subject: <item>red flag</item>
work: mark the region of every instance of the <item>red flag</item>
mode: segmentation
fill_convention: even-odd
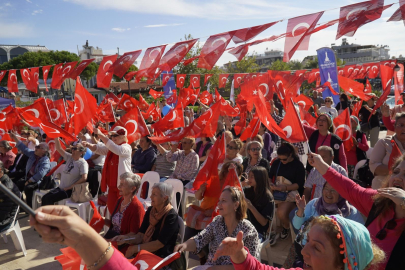
[[[399,0],[400,7],[396,10],[392,16],[387,20],[387,22],[392,21],[398,21],[403,20],[405,25],[405,0]]]
[[[402,63],[398,63],[399,69],[398,71],[394,71],[394,80],[395,98],[395,104],[400,104],[397,102],[402,101],[402,98],[400,96],[404,91],[404,64]]]
[[[0,70],[0,83],[5,76],[7,71],[7,70]]]
[[[352,115],[356,116],[357,117],[358,117],[360,109],[362,108],[363,100],[360,100],[353,105]]]
[[[317,23],[323,14],[325,12],[318,12],[320,13],[315,13],[298,17],[292,18],[288,20],[287,31],[286,30],[287,35],[285,41],[284,55],[283,62],[289,62],[296,50],[308,50],[309,43],[310,37],[310,33],[315,27]]]
[[[48,137],[46,139],[46,143],[48,144],[50,152],[50,161],[53,162],[58,162],[61,156],[57,150],[56,149],[55,143],[55,139]],[[65,145],[62,142],[61,145],[62,149],[66,149]]]
[[[175,44],[171,47],[169,51],[167,51],[160,61],[159,68],[164,71],[169,71],[173,69],[187,54],[194,45],[198,40],[199,39],[191,39],[193,40],[188,40],[179,42]]]
[[[394,139],[391,140],[392,150],[389,158],[388,167],[389,171],[392,172],[393,166],[395,162],[398,158],[402,156],[401,150],[399,148],[397,144]]]
[[[139,95],[139,100],[138,105],[139,109],[143,111],[147,111],[150,105],[149,105],[143,97],[142,95]]]
[[[202,68],[206,69],[211,70],[217,61],[223,53],[233,36],[236,31],[230,31],[232,32],[227,32],[220,34],[210,36],[205,43],[201,51],[198,63],[196,68]]]
[[[79,270],[81,267],[81,263],[82,259],[81,258],[74,249],[70,247],[60,249],[63,255],[55,256],[55,260],[59,261],[62,267],[62,270]],[[86,267],[83,269],[87,269]]]
[[[335,129],[335,134],[342,139],[346,151],[348,151],[352,149],[354,145],[352,139],[353,134],[352,133],[351,122],[350,117],[349,108],[346,108],[339,116],[334,118],[333,120],[333,124]]]
[[[186,74],[177,74],[176,77],[176,84],[177,88],[179,88],[180,89],[184,87],[185,80]]]
[[[66,109],[65,106],[64,101],[63,99],[59,99],[59,100],[48,102],[48,106],[50,117],[53,123],[54,123],[59,126],[63,126],[62,125],[67,123]]]
[[[108,122],[114,122],[116,121],[112,105],[111,103],[106,103],[108,104],[100,104],[100,107],[99,105],[97,115],[99,119],[99,120],[105,123]]]
[[[364,91],[364,85],[353,80],[342,76],[338,75],[339,86],[345,91],[361,99],[366,101],[370,99],[372,97],[370,96],[365,94]]]
[[[311,98],[308,97],[303,94],[301,94],[293,99],[293,101],[303,108],[307,112],[314,103]]]
[[[214,74],[205,74],[204,79],[204,86],[206,86],[208,81],[212,76]]]
[[[151,105],[145,113],[143,111],[142,114],[144,118],[144,119],[148,119],[151,115],[152,116],[152,120],[155,121],[159,120],[161,117],[160,109],[157,107],[156,107],[155,103],[152,103]]]
[[[109,70],[114,67],[113,66],[113,65],[117,58],[117,57],[116,53],[115,55],[105,56],[101,62],[98,69],[97,76],[97,87],[100,88],[107,88],[110,86],[112,77],[113,77],[113,72]]]
[[[316,118],[314,117],[308,112],[301,107],[303,106],[300,106],[300,110],[302,122],[302,124],[305,124],[311,127],[316,127]]]
[[[392,79],[394,72],[393,68],[389,67],[386,65],[381,65],[380,68],[380,76],[382,81],[383,93],[379,98],[371,113],[369,119],[373,114],[386,100],[389,94],[390,94]]]
[[[12,107],[11,103],[10,105],[3,109],[0,113],[0,135],[3,135],[10,130],[13,130],[18,123],[20,123],[20,115],[16,108]]]
[[[368,79],[366,79],[366,85],[364,91],[364,93],[371,93],[372,92],[371,85]]]
[[[162,45],[158,46],[149,48],[146,50],[139,68],[139,72],[137,76],[137,78],[144,77],[153,78],[156,70],[159,65],[160,60],[163,55],[166,45]]]
[[[54,75],[53,75],[51,87],[54,89],[60,89],[65,79],[70,77],[70,75],[77,63],[77,61],[73,61],[75,62],[70,62],[65,64],[62,69],[62,66],[58,67],[57,71],[57,75],[55,81],[54,80]],[[54,72],[55,74],[55,70],[54,68]]]
[[[194,60],[199,59],[200,56],[199,55],[185,60],[182,62],[184,66],[186,66],[192,63]]]
[[[122,109],[128,112],[129,111],[137,106],[138,106],[138,101],[135,99],[126,94],[124,94],[121,98],[119,102],[117,103],[117,107],[118,109]]]
[[[248,41],[270,27],[279,22],[280,21],[275,21],[277,22],[273,22],[265,24],[242,29],[236,30],[232,38],[233,42],[236,44]]]
[[[172,95],[168,98],[166,100],[167,104],[171,105],[172,104],[176,103],[177,101],[177,92],[174,88],[171,92],[172,92]]]
[[[219,77],[219,86],[217,87],[222,88],[224,88],[226,84],[227,80],[227,79],[229,76],[229,74],[220,74]]]
[[[67,108],[66,109],[68,113],[73,114],[74,112],[74,108],[75,106],[74,101],[66,100],[67,106]]]
[[[200,102],[208,106],[213,102],[213,98],[211,92],[210,94],[207,90],[203,92],[202,92],[199,97]]]
[[[43,121],[51,122],[51,118],[49,114],[49,110],[47,106],[47,104],[44,98],[41,98],[37,100],[32,104],[26,107],[19,109],[21,113],[24,118],[28,114]],[[34,125],[36,123],[34,122],[26,119],[26,121],[30,124]]]
[[[234,88],[239,88],[240,84],[244,81],[243,80],[247,74],[248,73],[238,73],[240,74],[235,74],[234,77]]]
[[[164,73],[162,77],[162,86],[165,86],[170,79],[172,75],[173,77],[173,73]]]
[[[32,92],[37,93],[37,91],[38,83],[37,85],[34,81],[34,78],[31,73],[31,71],[27,68],[23,69],[20,69],[20,73],[23,81],[26,86],[27,90],[31,91]],[[36,69],[38,69],[37,67]]]
[[[370,0],[372,1],[367,1],[345,6],[340,8],[340,12],[338,29],[336,39],[338,39],[344,35],[348,36],[350,37],[354,35],[358,28],[368,23],[380,18],[383,10],[384,1],[378,0]]]
[[[108,72],[110,72],[114,74],[120,78],[122,78],[127,71],[130,67],[135,61],[138,57],[141,54],[142,50],[136,50],[138,51],[133,51],[125,53],[118,59],[109,67]],[[104,68],[104,60],[106,57],[104,57],[102,63],[101,61],[100,66],[103,65],[103,70]],[[116,59],[117,55],[115,55],[115,59],[114,60]],[[107,57],[111,57],[112,56],[107,56]],[[108,84],[107,88],[110,85]],[[98,87],[100,87],[99,84]]]
[[[200,75],[190,75],[190,87],[191,87],[195,89],[195,88],[199,88],[200,86]]]
[[[8,81],[7,85],[8,91],[9,92],[18,92],[18,83],[16,74],[16,70],[9,70]]]
[[[285,132],[287,140],[288,141],[292,143],[308,141],[307,140],[306,134],[302,126],[302,124],[297,112],[295,106],[291,105],[286,108],[286,113],[284,118],[280,124],[279,125],[281,129]]]
[[[103,229],[104,223],[105,223],[103,218],[98,211],[93,201],[90,201],[90,204],[92,208],[94,213],[89,223],[90,226],[98,233]]]
[[[127,131],[128,144],[129,143],[130,144],[134,141],[139,139],[144,136],[149,135],[149,131],[147,127],[143,117],[138,107],[135,108],[128,112],[119,120],[117,122],[111,129],[112,129],[116,126],[120,126],[124,127]]]
[[[178,104],[175,108],[171,110],[159,121],[151,125],[154,129],[156,128],[163,132],[170,129],[174,129],[178,128],[183,127],[185,126],[184,121],[184,112],[183,107],[181,103],[178,103]]]
[[[373,79],[377,77],[379,72],[379,64],[377,63],[373,63],[373,64],[369,70],[368,73],[368,78]]]
[[[48,92],[47,84],[47,80],[49,73],[50,69],[52,66],[53,65],[49,65],[47,66],[43,66],[42,68],[43,74],[43,78],[46,90]]]
[[[60,64],[56,64],[53,68],[52,79],[51,84],[51,88],[56,89],[57,86],[60,80],[61,82],[62,78],[62,71],[63,63],[58,63]]]
[[[142,270],[157,270],[162,268],[170,264],[174,261],[181,257],[179,252],[175,252],[171,254],[163,259],[160,257],[156,255],[145,250],[141,250],[137,255],[135,258],[130,261],[137,269]]]
[[[149,93],[155,100],[161,97],[164,93],[165,92],[160,92],[156,91],[151,88],[149,92]]]
[[[79,78],[77,78],[76,81],[75,96],[74,100],[75,100],[74,114],[72,116],[71,121],[74,121],[74,127],[70,127],[70,131],[77,135],[87,124],[93,117],[97,112],[97,103],[95,98],[83,87]]]
[[[255,137],[258,133],[260,126],[261,123],[259,118],[256,114],[251,120],[249,124],[243,132],[241,136],[240,135],[240,140],[243,141],[247,140],[249,138],[251,139]]]
[[[73,69],[67,77],[75,80],[84,70],[89,64],[95,60],[94,58],[92,59],[87,59],[80,62],[78,66]]]
[[[245,56],[248,52],[250,44],[243,44],[236,47],[231,50],[228,51],[228,52],[236,57],[238,61],[241,61]]]
[[[116,105],[120,102],[120,99],[113,93],[111,92],[107,94],[101,102],[101,104],[105,104],[110,103],[115,106]]]

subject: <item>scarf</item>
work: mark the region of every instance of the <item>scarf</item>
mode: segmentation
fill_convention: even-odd
[[[115,154],[111,151],[108,151],[103,168],[102,174],[101,187],[102,192],[106,192],[107,190],[107,186],[111,189],[116,190],[117,188],[118,170],[119,160],[119,156]]]
[[[326,203],[323,197],[323,196],[317,199],[319,200],[315,203],[315,206],[316,210],[319,215],[335,215],[337,214],[342,216],[345,217],[349,216],[351,213],[351,208],[352,206],[348,203],[346,199],[345,199],[340,196],[338,202],[334,204],[330,204]]]
[[[146,243],[150,242],[153,235],[155,231],[155,227],[158,222],[173,208],[171,204],[170,203],[167,205],[158,212],[156,208],[154,207],[151,209],[149,217],[149,225],[145,233],[143,238],[142,243]]]
[[[245,171],[245,172],[248,176],[249,173],[253,168],[258,166],[259,165],[262,158],[259,158],[256,164],[252,166],[250,163],[251,163],[251,159],[249,156],[248,161],[248,165]]]

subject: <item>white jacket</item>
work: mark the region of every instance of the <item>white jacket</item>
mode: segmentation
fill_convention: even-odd
[[[126,172],[132,172],[131,165],[131,161],[132,149],[130,145],[126,143],[119,145],[116,144],[110,140],[108,140],[108,142],[104,145],[105,144],[99,142],[96,146],[98,147],[94,153],[101,155],[106,155],[110,151],[119,156],[118,174],[117,177],[117,188],[120,182],[120,178],[119,180],[120,175]],[[108,162],[107,160],[104,162]]]

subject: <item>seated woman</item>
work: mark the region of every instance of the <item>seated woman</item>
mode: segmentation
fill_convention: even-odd
[[[8,141],[4,140],[0,141],[0,160],[3,164],[4,168],[7,169],[13,165],[16,157],[12,150],[13,148]]]
[[[199,159],[200,165],[205,161],[208,156],[211,149],[213,145],[211,142],[210,138],[206,137],[201,137],[201,141],[196,144],[195,145],[195,152],[199,155]]]
[[[139,142],[140,147],[133,155],[131,164],[133,172],[138,173],[146,173],[146,172],[151,170],[154,163],[156,159],[156,154],[155,150],[152,146],[152,142],[149,137],[149,134],[148,136],[142,137]]]
[[[248,187],[244,187],[244,192],[247,203],[248,208],[247,213],[247,217],[249,221],[253,224],[257,231],[261,241],[264,241],[266,235],[269,227],[270,222],[273,218],[274,200],[273,196],[271,192],[269,183],[268,172],[262,167],[254,167],[249,173],[248,177],[247,182]]]
[[[246,213],[247,207],[246,202],[242,193],[238,188],[232,187],[226,187],[222,192],[219,199],[218,206],[219,215],[215,217],[211,223],[202,231],[198,235],[175,247],[175,251],[183,252],[184,251],[190,251],[199,253],[205,246],[209,244],[209,252],[207,261],[205,265],[226,266],[228,267],[217,267],[214,269],[233,269],[231,266],[231,260],[227,255],[214,260],[214,255],[221,242],[229,235],[235,238],[239,231],[244,232],[244,241],[246,246],[257,259],[258,255],[259,240],[257,232],[253,225],[246,219]]]
[[[13,225],[12,223],[16,214],[18,207],[18,205],[11,200],[4,192],[0,192],[0,233],[5,231]],[[4,165],[0,160],[0,180],[1,184],[11,191],[20,198],[21,194],[17,187],[8,176],[4,173],[5,169]]]
[[[404,264],[403,250],[405,250],[405,240],[404,236],[405,218],[405,183],[404,179],[405,167],[405,155],[398,158],[392,167],[392,171],[383,183],[381,188],[377,190],[361,187],[350,179],[341,175],[324,163],[319,155],[315,154],[309,154],[309,162],[314,167],[322,174],[325,179],[341,196],[345,198],[364,215],[367,217],[365,224],[370,233],[372,241],[386,252],[387,260],[376,269],[402,269]]]
[[[261,143],[256,141],[252,141],[246,144],[246,158],[244,158],[243,163],[243,170],[246,180],[248,175],[248,174],[253,167],[259,166],[264,167],[268,172],[270,171],[270,167],[269,162],[268,160],[262,157],[262,155],[261,151],[263,147]]]
[[[111,241],[117,241],[119,245],[126,244],[130,245],[127,250],[125,255],[128,259],[132,257],[141,250],[145,250],[163,258],[171,254],[175,246],[179,230],[178,215],[170,203],[173,190],[173,187],[166,183],[163,182],[154,184],[150,198],[151,198],[151,205],[146,212],[138,233],[131,233],[114,237]],[[122,240],[130,237],[135,239],[129,240]]]
[[[162,182],[169,178],[169,177],[174,171],[176,165],[176,161],[168,161],[166,155],[170,152],[171,148],[171,143],[169,142],[158,144],[151,142],[156,146],[157,150],[157,156],[154,164],[152,167],[151,171],[155,171],[159,174],[160,178],[161,183]]]
[[[86,152],[86,148],[80,143],[78,143],[74,146],[70,148],[71,154],[62,149],[59,139],[55,140],[55,145],[56,149],[66,162],[65,165],[65,169],[61,172],[60,184],[57,188],[53,189],[47,193],[42,197],[42,205],[51,205],[57,202],[71,197],[74,186],[82,183],[86,182],[88,174],[88,163],[82,158]]]
[[[286,192],[291,194],[296,193],[291,191],[298,191],[298,193],[302,195],[305,181],[305,169],[298,157],[293,146],[289,143],[282,143],[280,147],[277,150],[278,159],[275,160],[272,165],[270,171],[270,179],[274,182],[270,185],[271,191]],[[282,227],[282,231],[280,235],[280,239],[286,239],[290,231],[290,225],[289,214],[295,207],[295,201],[294,203],[295,195],[292,199],[290,194],[284,201],[280,201],[276,213],[281,222]],[[290,184],[281,183],[279,176],[284,180],[288,180]]]
[[[233,161],[237,163],[242,164],[243,160],[241,155],[238,153],[242,147],[243,145],[243,143],[238,139],[232,139],[226,146],[226,155],[224,160],[223,163],[219,164],[218,166],[218,170],[220,171],[223,165],[229,161]]]
[[[384,252],[380,249],[371,241],[369,233],[363,225],[337,215],[328,217],[322,216],[315,218],[310,224],[310,230],[308,234],[308,244],[303,248],[302,253],[305,260],[305,265],[304,269],[323,270],[325,269],[332,270],[348,269],[359,270],[377,269],[385,258]],[[218,259],[222,256],[230,256],[235,270],[241,270],[252,269],[259,270],[282,270],[282,269],[267,265],[261,264],[257,259],[252,256],[252,252],[244,247],[243,232],[239,232],[236,238],[229,237],[225,239],[217,250],[214,259]],[[292,268],[289,270],[300,270],[303,268]]]
[[[106,239],[110,239],[118,235],[125,235],[130,233],[137,234],[144,218],[145,212],[144,208],[142,204],[136,196],[140,186],[141,180],[139,176],[130,172],[125,172],[120,177],[120,183],[118,187],[119,192],[122,197],[118,199],[117,204],[111,216],[111,220],[105,218],[105,226],[110,227],[104,237]]]
[[[267,151],[264,147],[264,142],[262,136],[259,134],[256,135],[256,136],[252,138],[252,141],[260,142],[263,147],[261,151],[262,157],[263,157],[268,160],[268,155],[269,155]]]

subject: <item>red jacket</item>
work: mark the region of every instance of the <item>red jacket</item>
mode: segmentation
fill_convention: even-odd
[[[121,222],[120,235],[124,235],[130,233],[130,232],[137,233],[142,223],[145,213],[144,207],[143,206],[136,196],[134,196],[132,201],[123,214],[123,217]],[[113,216],[118,210],[121,205],[123,198],[124,197],[120,197],[118,200],[114,210],[111,216]]]

